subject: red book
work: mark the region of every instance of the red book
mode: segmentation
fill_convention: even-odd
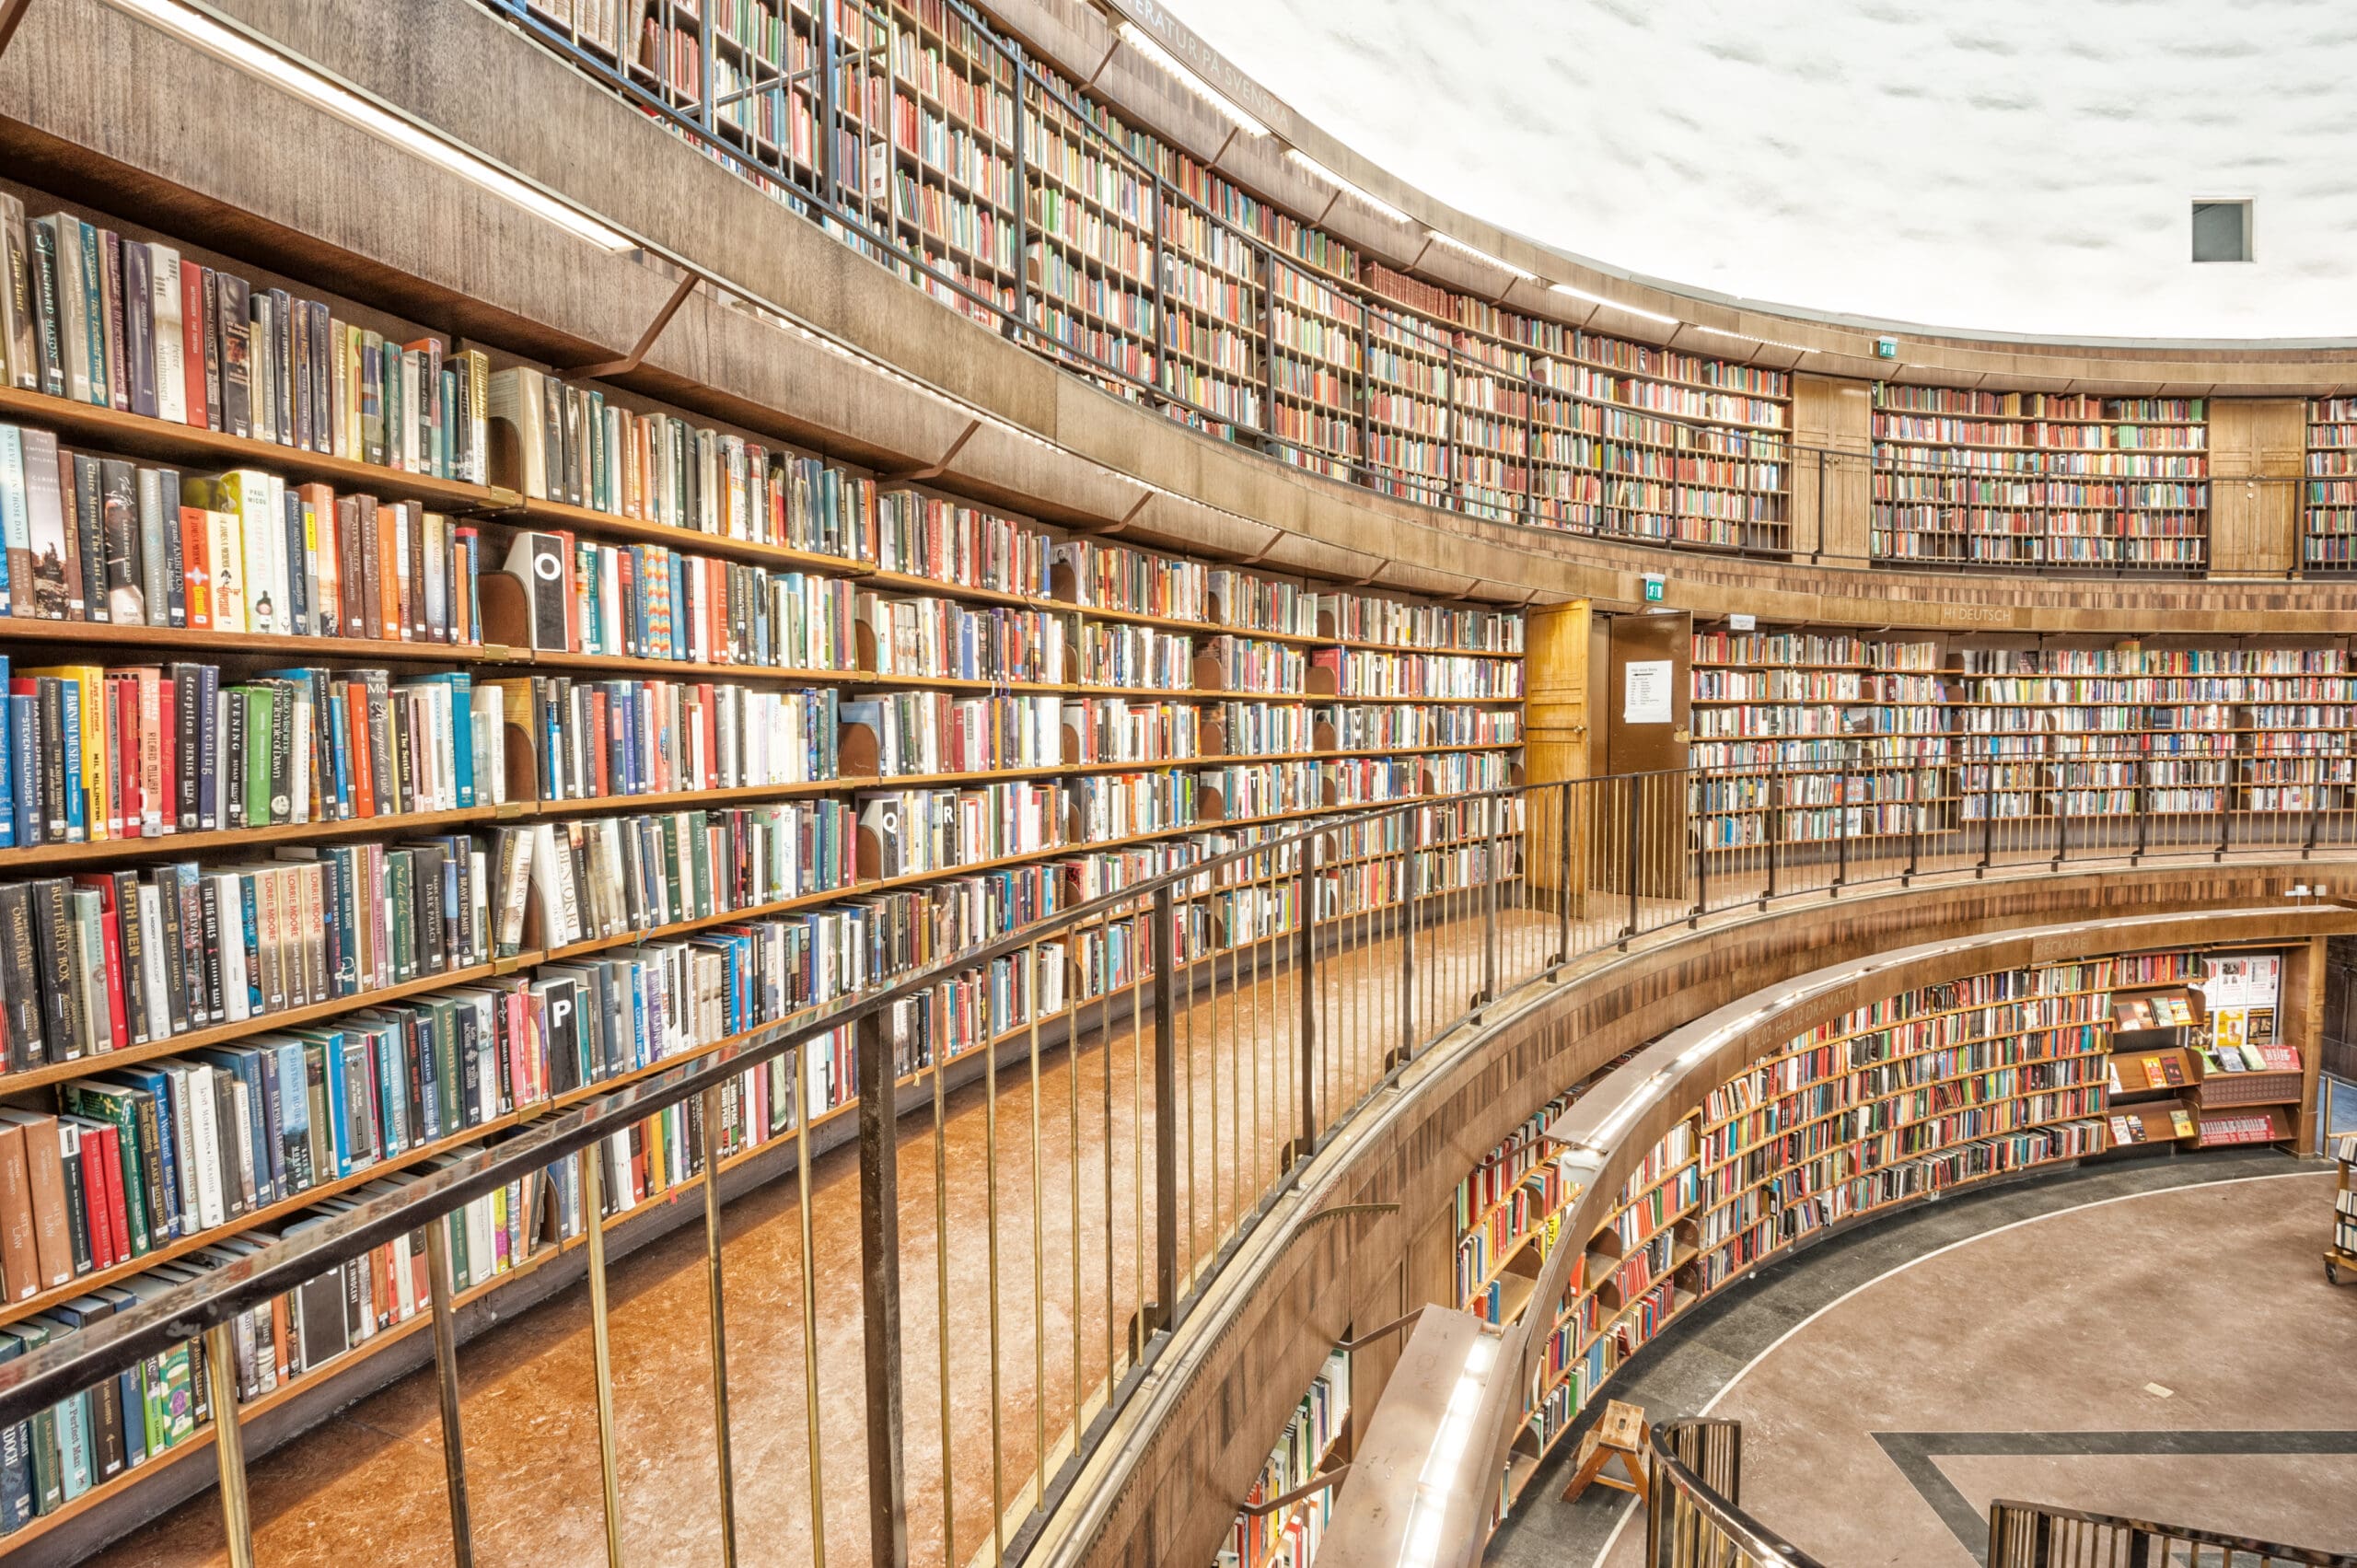
[[[143,773],[138,760],[143,756],[137,677],[127,673],[109,676],[110,703],[115,726],[113,801],[110,810],[110,827],[117,813],[122,818],[118,831],[125,838],[142,837],[144,830]]]
[[[376,517],[376,540],[377,555],[378,609],[383,639],[390,641],[407,640],[408,619],[401,600],[400,558],[400,522],[394,515],[398,507],[389,505],[377,508]]]
[[[179,510],[188,625],[191,629],[209,629],[212,624],[210,584],[210,531],[205,509],[183,506]]]
[[[122,1201],[119,1132],[110,1125],[85,1126],[82,1140],[82,1164],[86,1194],[86,1206],[91,1228],[94,1265],[104,1267],[125,1261],[130,1258],[128,1218]],[[99,1242],[103,1228],[105,1247],[102,1255]],[[101,1254],[106,1260],[102,1265],[96,1262]]]
[[[159,675],[157,681],[158,748],[162,822],[168,832],[177,825],[179,811],[177,739],[178,718],[177,682],[168,676]]]
[[[367,689],[363,682],[354,681],[347,685],[347,714],[351,739],[349,749],[354,816],[364,818],[377,815],[377,809],[369,745],[369,708]]]
[[[207,410],[205,335],[206,270],[185,257],[180,271],[186,424],[194,428],[218,427]]]

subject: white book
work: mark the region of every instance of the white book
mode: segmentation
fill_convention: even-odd
[[[535,826],[532,834],[535,843],[528,868],[529,880],[541,913],[541,923],[545,935],[544,950],[580,940],[583,935],[573,887],[569,849],[558,842],[554,824],[544,823]]]
[[[21,431],[14,424],[0,424],[0,548],[5,548],[12,572],[29,572],[31,559],[29,534],[29,502]],[[29,578],[21,584],[11,578],[6,598],[7,614],[33,614],[33,585]]]
[[[252,436],[259,440],[275,442],[283,437],[276,425],[276,339],[273,318],[273,303],[266,288],[256,286],[249,296],[249,315],[250,319],[249,366],[250,394],[250,424]]]
[[[187,424],[181,262],[179,253],[166,245],[149,244],[154,355],[157,417],[175,423]]]
[[[230,1084],[233,1125],[225,1143],[235,1151],[237,1179],[248,1214],[259,1206],[254,1170],[255,1151],[252,1146],[250,1090],[243,1079],[232,1077]]]
[[[312,751],[314,716],[313,701],[308,687],[297,687],[292,706],[291,733],[295,738],[290,749],[291,821],[297,824],[310,820]]]
[[[216,873],[213,876],[220,913],[221,939],[218,945],[224,1005],[227,1022],[241,1021],[251,1015],[243,930],[242,898],[239,877],[234,873]]]
[[[502,804],[507,799],[505,766],[504,719],[501,692],[496,687],[482,686],[470,690],[473,768],[478,801],[483,804]]]
[[[243,567],[243,582],[235,586],[242,610],[226,629],[283,633],[286,629],[284,595],[278,590],[272,540],[284,532],[270,506],[273,481],[260,470],[243,470],[224,475],[217,492],[225,510],[234,507],[238,557]],[[216,589],[226,610],[229,594],[219,589],[223,554],[216,551],[215,560]]]
[[[488,885],[489,859],[488,853],[478,847],[470,855],[472,902],[468,930],[470,946],[468,959],[470,964],[487,961],[490,947],[491,909]]]
[[[286,540],[284,479],[274,473],[265,476],[261,528],[266,547],[267,583],[271,595],[272,619],[267,630],[286,633],[295,632],[293,595]],[[255,526],[250,512],[248,528]]]
[[[208,1064],[190,1064],[191,1118],[195,1153],[195,1212],[205,1229],[226,1225],[229,1217],[224,1189],[225,1152],[218,1120],[215,1069]]]
[[[171,1033],[160,893],[156,886],[145,883],[139,887],[136,915],[142,937],[145,986],[148,1006],[148,1032],[150,1040],[160,1040],[168,1038]]]

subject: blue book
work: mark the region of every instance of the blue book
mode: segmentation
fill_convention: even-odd
[[[438,677],[449,687],[453,718],[453,756],[458,804],[460,809],[471,808],[478,803],[473,768],[472,690],[470,674],[460,670]],[[0,669],[0,677],[5,677],[5,669]]]
[[[0,746],[0,848],[13,847],[20,841],[17,830],[17,780],[18,758],[14,731],[14,699],[10,699],[10,733],[7,743]],[[6,693],[10,677],[10,661],[6,656],[0,654],[0,693]],[[6,550],[0,550],[0,558],[5,558]]]
[[[286,625],[296,635],[316,631],[308,587],[315,577],[316,567],[311,558],[304,502],[291,484],[283,492],[282,522],[284,539],[285,586],[287,589]]]
[[[278,1164],[283,1175],[282,1196],[293,1196],[317,1184],[319,1179],[312,1167],[310,1138],[310,1108],[306,1072],[306,1053],[300,1042],[288,1041],[263,1048],[276,1079],[275,1096],[279,1109],[280,1151]]]
[[[40,815],[40,759],[38,699],[30,695],[11,694],[7,698],[8,751],[20,767],[25,787],[17,793],[12,802],[11,821],[14,842],[29,847],[41,842],[44,826]]]
[[[250,874],[239,874],[237,878],[239,893],[241,937],[245,951],[250,1017],[263,1015],[265,1000],[262,985],[259,935],[258,903],[254,879]]]
[[[67,842],[82,842],[87,838],[85,820],[84,803],[81,712],[81,687],[77,680],[60,679],[62,728]]]
[[[332,795],[339,807],[339,817],[348,819],[353,816],[354,805],[351,784],[348,726],[349,703],[342,683],[331,682],[329,698],[330,729],[330,752],[329,768]]]

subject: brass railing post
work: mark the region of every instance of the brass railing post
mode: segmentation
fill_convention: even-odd
[[[448,1260],[447,1230],[452,1217],[444,1215],[430,1221],[425,1227],[434,1355],[435,1362],[454,1562],[458,1568],[471,1568],[473,1558],[465,1457],[460,1419],[460,1399],[453,1301],[454,1286]]]
[[[1403,1063],[1411,1058],[1417,1041],[1414,1016],[1415,977],[1415,929],[1422,878],[1422,855],[1425,836],[1425,807],[1419,806],[1408,812],[1410,830],[1402,873],[1402,910],[1400,947],[1399,1003],[1400,1029],[1394,1062]]]
[[[1637,775],[1627,775],[1621,781],[1626,786],[1628,808],[1623,819],[1626,834],[1625,873],[1627,877],[1628,921],[1619,945],[1624,950],[1638,931],[1639,912],[1640,845],[1643,798]]]
[[[234,1331],[226,1322],[215,1324],[204,1331],[204,1343],[209,1399],[214,1424],[217,1474],[227,1554],[231,1568],[255,1568],[242,1438],[238,1411]]]
[[[619,1467],[615,1439],[608,1296],[603,1237],[603,1141],[580,1149],[578,1156],[592,1320],[593,1365],[600,1462],[606,1553],[609,1568],[621,1568]]]
[[[1475,1012],[1493,1002],[1498,998],[1498,911],[1500,892],[1499,843],[1503,801],[1493,797],[1482,802],[1483,825],[1487,830],[1482,848],[1482,862],[1487,887],[1484,906],[1484,924],[1482,983]]]
[[[1573,783],[1566,780],[1559,788],[1559,905],[1557,965],[1568,964],[1572,954],[1571,925],[1573,904],[1571,883],[1573,874],[1572,816]]]
[[[705,1087],[701,1098],[702,1152],[717,1491],[722,1530],[721,1550],[723,1568],[733,1568],[737,1559],[729,1405],[720,1184],[720,1090],[717,1085]]]
[[[1178,970],[1174,905],[1171,885],[1166,882],[1155,889],[1151,918],[1152,962],[1155,970],[1153,1096],[1155,1186],[1155,1301],[1141,1304],[1141,1345],[1159,1328],[1173,1326],[1178,1293],[1178,1095],[1176,1080],[1176,1021]]]
[[[858,1107],[860,1210],[871,1561],[887,1568],[907,1568],[909,1559],[904,1451],[898,1215],[898,1169],[895,1063],[883,1016],[871,1012],[854,1025]]]
[[[1690,773],[1685,778],[1687,808],[1694,847],[1695,884],[1696,889],[1693,912],[1689,919],[1689,928],[1698,928],[1700,920],[1708,909],[1708,835],[1704,827],[1705,814],[1699,809],[1699,795],[1701,785],[1698,775]]]
[[[1296,1157],[1306,1158],[1318,1141],[1318,1128],[1315,1090],[1317,1052],[1317,1035],[1315,934],[1318,836],[1313,834],[1301,842],[1296,944],[1301,1122]]]

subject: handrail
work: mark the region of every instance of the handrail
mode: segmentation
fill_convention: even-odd
[[[249,1307],[293,1289],[339,1261],[358,1256],[507,1182],[540,1169],[664,1109],[680,1104],[803,1042],[849,1028],[873,1025],[894,1005],[953,977],[1252,857],[1283,856],[1341,830],[1399,817],[1435,804],[1422,797],[1355,813],[1156,875],[946,958],[810,1017],[784,1020],[662,1074],[564,1113],[561,1119],[425,1177],[403,1192],[358,1204],[349,1214],[261,1249],[242,1260],[87,1328],[41,1353],[0,1363],[0,1429],[113,1372],[186,1340]],[[1515,788],[1452,796],[1452,801],[1502,800],[1524,793]]]
[[[1684,1418],[1652,1423],[1648,1435],[1649,1484],[1644,1568],[1823,1568],[1818,1560],[1791,1544],[1744,1510],[1737,1500],[1742,1424],[1724,1419]],[[2118,1564],[2203,1563],[2215,1552],[2219,1568],[2357,1568],[2357,1553],[2286,1545],[2247,1537],[2049,1504],[2000,1499],[1990,1505],[1988,1547],[1983,1561],[1991,1568],[2115,1568]]]
[[[2286,1545],[2184,1526],[2170,1525],[2048,1504],[2000,1499],[1991,1504],[1989,1546],[1984,1561],[1990,1568],[2107,1568],[2111,1564],[2203,1564],[2212,1560],[2203,1549],[2213,1549],[2221,1568],[2357,1568],[2357,1553]],[[2189,1549],[2181,1556],[2174,1548]]]
[[[1737,1503],[1741,1432],[1739,1422],[1689,1418],[1652,1423],[1648,1434],[1649,1484],[1644,1568],[1824,1568],[1818,1560],[1791,1544],[1743,1511]]]

